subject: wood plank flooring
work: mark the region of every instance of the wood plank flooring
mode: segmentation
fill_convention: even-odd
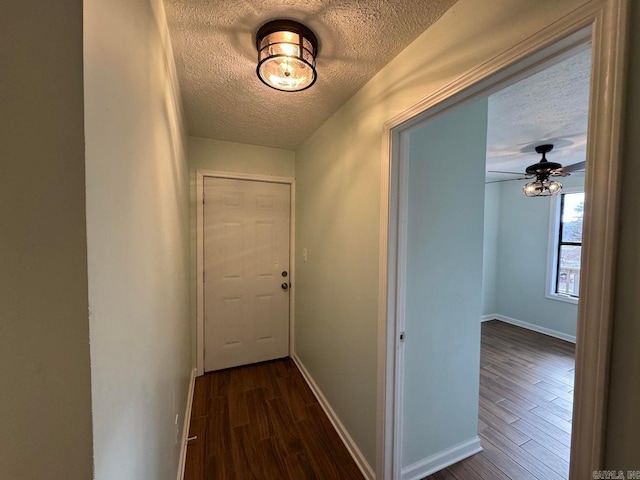
[[[210,373],[196,379],[190,434],[199,438],[189,443],[185,480],[278,480],[282,479],[355,480],[363,477],[291,359],[284,359]],[[566,480],[568,475],[574,367],[575,345],[498,321],[482,323],[479,420],[479,433],[484,451],[431,476],[429,480]]]
[[[479,434],[484,451],[428,477],[429,480],[543,480],[564,480],[568,478],[575,355],[575,346],[567,342],[494,320],[482,324],[479,419]]]
[[[189,437],[198,436],[188,445],[185,480],[284,480],[288,479],[355,480],[363,477],[292,360],[288,358],[209,373],[196,379]]]

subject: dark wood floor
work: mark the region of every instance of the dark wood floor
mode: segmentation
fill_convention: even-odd
[[[482,324],[479,421],[479,434],[484,451],[429,477],[430,480],[496,480],[504,479],[525,480],[529,479],[564,480],[568,478],[575,355],[575,348],[573,344],[494,320]]]
[[[295,365],[291,359],[283,359],[210,373],[196,379],[190,431],[190,436],[198,437],[188,445],[185,480],[284,480],[288,479],[355,480],[363,477]]]
[[[285,359],[216,372],[197,378],[193,405],[190,435],[199,437],[190,443],[187,451],[186,480],[206,480],[229,479],[239,480],[312,479],[324,480],[341,479],[355,480],[363,478],[320,406],[291,360]],[[484,451],[431,476],[429,480],[566,480],[568,472],[574,368],[574,345],[560,340],[497,321],[482,324],[479,421],[479,433]]]

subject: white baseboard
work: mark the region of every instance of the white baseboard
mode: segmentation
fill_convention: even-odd
[[[180,454],[178,471],[177,480],[183,480],[185,471],[187,447],[187,441],[190,427],[190,423],[193,400],[195,385],[195,381],[197,370],[194,368],[191,373],[190,381],[188,391],[187,401],[182,433]]]
[[[482,451],[480,440],[478,436],[430,456],[419,461],[402,469],[401,480],[419,480],[473,455]]]
[[[336,414],[331,407],[328,401],[325,397],[320,389],[295,353],[294,352],[291,356],[306,382],[318,400],[320,405],[328,417],[351,456],[362,473],[367,480],[375,480],[375,473]]]
[[[490,314],[486,315],[482,315],[481,318],[481,322],[484,322],[492,320],[497,319],[497,314]]]
[[[488,320],[495,319],[517,326],[553,337],[576,344],[576,337],[568,334],[537,325],[526,322],[499,314],[492,314]],[[487,321],[483,319],[486,316],[482,316],[482,321]]]

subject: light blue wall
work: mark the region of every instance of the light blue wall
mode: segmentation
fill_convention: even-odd
[[[483,256],[483,274],[482,297],[482,314],[484,315],[497,313],[497,273],[499,221],[501,183],[490,183],[485,186],[484,229]]]
[[[484,161],[486,148],[487,102],[483,100],[446,113],[431,120],[411,133],[409,139],[409,192],[404,403],[402,463],[407,466],[467,440],[475,438],[477,431],[478,385],[481,299],[484,185]]]
[[[496,296],[495,310],[483,309],[483,314],[498,314],[571,336],[576,335],[577,305],[547,298],[545,296],[550,214],[550,198],[526,198],[521,192],[523,181],[511,181],[498,184],[500,193],[499,201],[497,247],[495,276]],[[561,179],[565,187],[583,186],[583,177],[577,175]],[[493,228],[490,220],[496,212],[487,211],[486,216],[490,221],[487,225],[487,230]],[[485,267],[484,277],[490,276]]]

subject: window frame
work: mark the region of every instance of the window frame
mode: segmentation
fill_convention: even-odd
[[[579,296],[557,293],[557,288],[559,265],[560,260],[559,255],[561,245],[577,245],[577,242],[562,242],[560,237],[562,225],[562,217],[563,195],[579,193],[584,193],[584,186],[563,188],[562,192],[550,198],[550,219],[548,249],[546,285],[545,292],[545,297],[554,300],[574,304],[578,304],[579,300]],[[582,246],[582,241],[579,245]]]

